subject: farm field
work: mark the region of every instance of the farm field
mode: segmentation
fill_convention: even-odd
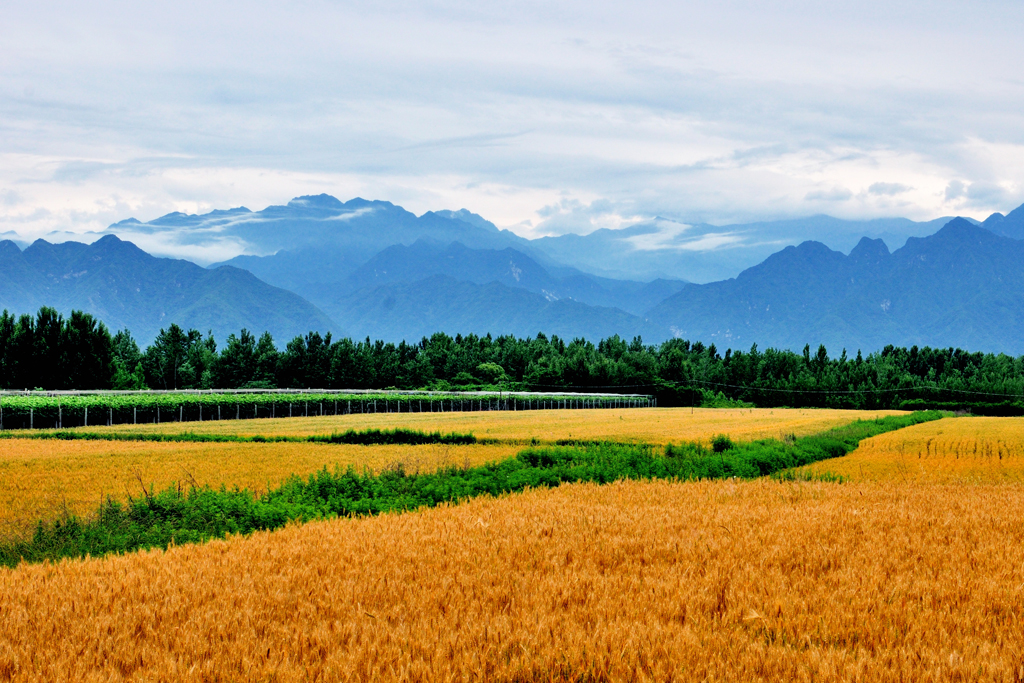
[[[1018,680],[1024,655],[1024,486],[841,483],[756,481],[634,482],[571,485],[404,514],[320,522],[206,544],[100,559],[0,570],[0,678],[7,680],[343,680],[366,681],[505,680]]]
[[[107,495],[121,500],[142,494],[140,479],[149,488],[192,484],[247,488],[259,493],[293,475],[303,476],[326,466],[378,470],[401,463],[410,471],[424,471],[447,465],[478,465],[511,457],[530,439],[599,439],[661,443],[710,440],[722,432],[737,440],[816,433],[860,418],[869,419],[881,414],[839,410],[735,409],[651,409],[452,413],[400,413],[320,417],[79,428],[90,433],[182,433],[301,436],[347,430],[402,428],[426,431],[465,432],[507,443],[466,446],[368,446],[295,443],[166,443],[134,441],[39,440],[16,438],[27,432],[14,432],[15,437],[0,439],[0,538],[22,535],[40,520],[51,520],[66,513],[90,516]]]
[[[921,424],[867,439],[853,452],[843,457],[806,466],[802,472],[813,474],[831,473],[856,481],[888,481],[947,483],[983,483],[1024,482],[1024,417],[971,417],[944,420]]]
[[[108,495],[118,499],[142,495],[140,479],[145,486],[161,489],[178,484],[185,486],[192,484],[246,488],[259,493],[293,475],[302,476],[326,466],[378,470],[401,463],[409,471],[430,471],[443,466],[478,465],[513,456],[519,447],[507,445],[346,445],[299,443],[180,443],[40,440],[0,438],[0,538],[25,532],[39,520],[53,519],[67,511],[81,516],[93,513]]]
[[[716,434],[723,433],[738,441],[816,433],[857,420],[904,413],[900,411],[870,411],[811,409],[695,409],[692,414],[690,408],[635,408],[627,409],[512,411],[432,413],[388,413],[300,418],[218,421],[79,428],[94,433],[118,432],[165,433],[184,433],[294,436],[330,433],[334,431],[401,428],[425,431],[472,433],[479,438],[527,442],[534,438],[546,441],[565,439],[603,440],[660,444],[685,441],[708,441]]]

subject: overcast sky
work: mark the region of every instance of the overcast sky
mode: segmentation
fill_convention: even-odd
[[[415,212],[465,207],[526,236],[615,227],[653,216],[718,224],[825,213],[843,217],[905,216],[919,220],[954,214],[982,217],[1024,203],[1024,3],[1020,2],[746,2],[274,2],[124,2],[58,3],[5,0],[0,11],[0,228],[31,239],[54,230],[86,232],[132,216],[145,221],[174,210],[192,213],[243,205],[255,210],[307,193],[389,200]]]

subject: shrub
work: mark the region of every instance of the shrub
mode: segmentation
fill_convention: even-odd
[[[734,445],[730,438],[726,435],[721,434],[715,436],[712,441],[712,448],[715,453],[720,453],[732,449]]]

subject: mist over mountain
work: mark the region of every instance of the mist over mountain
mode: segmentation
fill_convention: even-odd
[[[585,235],[570,234],[543,238],[532,242],[553,260],[571,264],[582,270],[615,278],[635,279],[680,278],[695,282],[710,282],[734,276],[743,270],[760,262],[783,247],[809,240],[819,241],[837,250],[848,252],[864,236],[885,240],[891,249],[901,247],[909,237],[931,235],[950,219],[944,218],[926,222],[916,222],[903,218],[851,221],[825,216],[815,216],[807,218],[722,226],[683,223],[660,219],[620,229],[601,229]]]
[[[243,207],[197,215],[172,213],[145,223],[132,219],[111,225],[108,232],[150,247],[154,254],[165,248],[169,253],[242,251],[245,255],[215,262],[245,268],[272,285],[298,290],[310,285],[339,282],[380,251],[394,245],[410,246],[421,238],[446,245],[456,241],[472,249],[517,249],[550,270],[565,267],[610,279],[645,281],[659,279],[707,282],[729,278],[758,263],[785,246],[815,239],[845,253],[863,236],[884,239],[891,250],[902,246],[908,237],[930,235],[950,219],[917,222],[902,218],[849,221],[826,216],[719,226],[659,218],[620,229],[600,229],[585,235],[571,234],[528,240],[466,210],[428,212],[419,217],[389,202],[355,199],[345,202],[324,194],[294,198],[287,205],[271,206],[257,213]]]
[[[529,252],[533,251],[529,241],[508,231],[500,230],[482,218],[467,211],[429,212],[419,217],[389,202],[354,199],[344,203],[328,195],[297,197],[284,206],[270,206],[258,213],[242,208],[199,215],[169,214],[150,222],[124,221],[110,226],[109,231],[129,239],[135,234],[152,238],[165,237],[178,245],[199,247],[213,243],[234,244],[253,255],[243,255],[215,264],[243,267],[270,284],[298,291],[314,285],[340,281],[380,251],[396,244],[411,244],[422,238],[444,243],[458,242],[473,248],[498,249],[512,247]],[[538,258],[547,260],[543,254],[537,253]]]
[[[335,324],[317,308],[294,293],[268,285],[246,271],[228,266],[207,270],[189,261],[154,257],[111,234],[88,246],[74,241],[54,245],[39,239],[22,252],[12,241],[0,242],[0,308],[16,313],[34,313],[42,306],[51,306],[66,314],[75,308],[93,314],[114,331],[127,326],[140,343],[147,343],[171,323],[213,332],[218,340],[243,328],[271,332],[280,343],[312,329],[337,329]]]

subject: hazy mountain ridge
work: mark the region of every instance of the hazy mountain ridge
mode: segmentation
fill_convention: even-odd
[[[564,263],[549,253],[551,244],[569,245],[583,257],[589,239],[628,266],[638,252],[685,251],[694,240],[721,239],[721,228],[677,224],[666,232],[650,225],[533,241],[518,237],[467,211],[437,211],[418,217],[393,204],[356,199],[346,202],[321,194],[254,212],[243,207],[196,216],[177,213],[146,223],[128,220],[109,228],[142,234],[181,231],[187,240],[207,232],[273,247],[287,244],[271,257],[243,256],[231,260],[255,274],[229,267],[202,269],[187,261],[156,258],[110,235],[92,245],[35,243],[22,252],[13,242],[0,242],[0,306],[28,313],[45,304],[91,311],[113,328],[128,326],[143,340],[171,321],[224,335],[244,327],[270,330],[280,342],[312,330],[391,339],[414,339],[434,331],[533,334],[541,331],[567,337],[641,334],[651,343],[676,335],[738,349],[753,344],[791,348],[823,342],[830,348],[875,350],[886,344],[949,346],[1018,352],[1022,347],[1024,287],[1024,207],[977,222],[957,218],[927,237],[910,236],[892,253],[882,238],[863,237],[847,256],[815,240],[778,250],[732,279],[694,286],[678,280],[634,281],[601,277]],[[905,233],[927,225],[899,219],[858,223],[814,216],[800,223],[807,229],[824,219],[846,226],[871,224],[876,233],[894,226]]]
[[[523,289],[542,295],[549,300],[569,299],[594,306],[619,308],[634,315],[639,315],[669,295],[680,290],[686,282],[659,280],[649,283],[601,278],[570,268],[547,269],[529,256],[513,248],[498,250],[472,249],[458,242],[444,244],[422,239],[409,246],[395,245],[380,252],[360,267],[342,282],[321,288],[310,298],[328,311],[330,304],[319,292],[324,292],[329,297],[339,288],[359,290],[398,282],[411,283],[437,275],[445,275],[461,281],[482,284],[497,282],[507,287]]]
[[[1024,353],[1024,242],[996,234],[962,219],[953,219],[931,237],[908,239],[906,245],[890,254],[883,242],[864,238],[848,256],[813,241],[785,249],[730,280],[689,287],[648,311],[649,319],[677,336],[717,343],[721,347],[743,348],[755,344],[797,349],[809,342],[824,342],[830,349],[875,350],[887,344],[969,348]]]
[[[172,215],[146,224],[147,229],[182,229],[197,244],[206,238],[199,230],[217,228],[219,238],[239,240],[252,250],[265,256],[241,256],[213,265],[231,265],[246,268],[268,283],[301,292],[309,287],[342,281],[364,263],[386,248],[396,245],[410,245],[423,238],[443,243],[458,242],[477,249],[501,249],[512,247],[545,261],[550,259],[532,247],[530,241],[495,226],[481,217],[465,210],[429,212],[419,217],[389,202],[354,199],[344,203],[328,195],[297,197],[285,206],[272,206],[260,212],[237,209],[217,217]],[[122,224],[116,224],[109,229],[116,232]]]
[[[461,281],[446,275],[435,275],[413,283],[394,282],[340,297],[329,310],[359,335],[393,341],[416,340],[440,331],[456,334],[512,334],[532,337],[541,332],[569,339],[584,337],[593,340],[617,334],[628,337],[638,334],[650,336],[654,331],[643,319],[615,308],[597,307],[566,299],[550,300],[543,295],[493,282],[483,284]]]
[[[570,264],[582,270],[613,278],[642,279],[669,277],[698,282],[718,281],[755,265],[784,247],[812,239],[844,252],[852,249],[860,238],[866,236],[884,240],[892,248],[901,247],[909,237],[930,235],[951,219],[947,217],[919,223],[903,218],[851,221],[821,215],[806,218],[721,226],[681,223],[661,218],[620,229],[600,229],[585,235],[569,234],[533,240],[535,246],[554,260]]]
[[[54,244],[39,239],[22,252],[13,242],[0,242],[0,307],[15,313],[32,313],[45,304],[66,313],[75,308],[95,315],[113,331],[127,326],[141,343],[146,343],[172,322],[204,331],[212,330],[219,340],[244,327],[261,332],[267,329],[280,342],[313,329],[331,329],[337,326],[322,312],[296,294],[266,284],[247,271],[230,267],[204,269],[189,261],[153,257],[131,243],[109,235],[90,245],[73,242]]]

